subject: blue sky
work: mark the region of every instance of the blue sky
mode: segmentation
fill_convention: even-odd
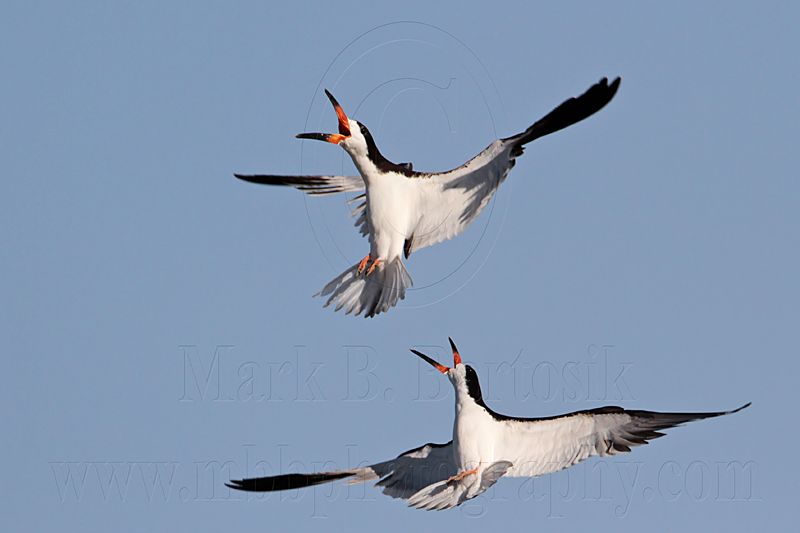
[[[788,528],[798,485],[791,462],[798,433],[790,407],[796,405],[800,190],[795,169],[798,133],[798,6],[786,2],[665,5],[645,2],[590,6],[575,2],[442,6],[412,1],[383,6],[316,3],[129,2],[105,3],[6,2],[0,15],[1,281],[0,332],[4,340],[2,400],[4,473],[0,514],[4,530],[328,530],[345,527],[368,530],[530,528],[643,530]],[[407,265],[416,285],[397,309],[370,321],[333,313],[310,295],[368,250],[347,216],[346,198],[308,199],[295,191],[259,187],[234,180],[232,172],[352,172],[352,164],[333,146],[293,139],[300,131],[335,131],[335,118],[321,94],[329,87],[349,113],[369,126],[387,157],[433,171],[458,165],[497,137],[519,132],[557,104],[607,75],[624,77],[616,100],[592,119],[529,146],[490,208],[461,238],[414,254]],[[506,413],[535,417],[610,404],[656,410],[717,410],[753,401],[753,407],[735,416],[692,424],[626,456],[591,462],[537,481],[501,480],[491,492],[450,513],[415,512],[373,490],[341,486],[256,499],[229,493],[220,485],[227,477],[375,462],[429,441],[449,440],[453,410],[451,388],[407,352],[413,346],[445,360],[448,334],[480,374],[491,406]]]

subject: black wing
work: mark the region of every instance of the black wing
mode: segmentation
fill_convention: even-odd
[[[543,136],[563,129],[592,115],[604,107],[615,96],[621,81],[618,76],[610,85],[605,77],[580,96],[568,99],[523,132],[494,142],[468,162],[450,171],[430,174],[418,174],[415,178],[421,187],[426,189],[420,209],[423,215],[413,233],[413,241],[406,248],[406,255],[423,248],[454,237],[462,232],[481,213],[515,164],[516,158],[523,153],[523,145]]]
[[[503,139],[501,141],[513,141],[515,148],[510,155],[517,156],[522,153],[522,146],[541,137],[558,131],[587,118],[600,110],[611,101],[618,89],[621,81],[620,76],[609,84],[608,79],[604,77],[580,96],[571,98],[565,101],[545,116],[536,122],[523,132],[514,136]]]
[[[378,480],[376,485],[382,488],[385,494],[394,498],[407,499],[425,487],[447,479],[456,473],[457,469],[453,455],[452,441],[445,444],[429,443],[401,454],[397,458],[368,466],[349,470],[305,474],[295,473],[264,477],[235,480],[225,483],[229,488],[251,492],[266,492],[288,490],[308,487],[347,478],[353,483]]]
[[[354,191],[360,191],[365,189],[365,185],[361,176],[338,176],[326,175],[304,176],[269,175],[253,175],[233,174],[236,178],[252,183],[277,186],[290,186],[312,195],[323,195]]]
[[[266,492],[288,490],[308,487],[349,477],[355,474],[350,471],[343,471],[339,472],[319,473],[306,474],[296,473],[267,477],[253,478],[238,480],[232,480],[225,485],[237,490],[251,492]]]

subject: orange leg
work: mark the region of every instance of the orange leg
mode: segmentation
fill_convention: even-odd
[[[370,260],[370,255],[368,254],[359,262],[357,270],[357,274],[361,274],[365,269]]]
[[[379,259],[375,259],[370,267],[367,271],[366,275],[368,276],[373,273],[377,266],[382,263],[382,260],[378,258]]]
[[[448,479],[448,482],[453,481],[459,481],[469,475],[473,475],[478,473],[478,469],[476,468],[477,469],[473,469],[461,472],[453,476]]]

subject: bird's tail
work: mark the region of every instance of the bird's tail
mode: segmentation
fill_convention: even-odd
[[[370,317],[387,311],[405,297],[406,288],[410,287],[414,284],[400,257],[390,261],[378,264],[373,272],[367,275],[366,271],[358,274],[358,264],[354,265],[332,280],[315,296],[328,297],[324,307],[334,305],[336,311],[343,310],[348,314],[362,315],[366,317]]]

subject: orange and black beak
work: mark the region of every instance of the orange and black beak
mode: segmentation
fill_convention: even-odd
[[[430,364],[439,371],[445,375],[450,369],[450,368],[440,364],[428,356],[416,350],[412,349],[411,348],[411,352],[418,356]],[[449,340],[453,354],[454,367],[462,363],[462,361],[457,348],[452,339],[450,337]]]
[[[314,139],[329,142],[334,144],[338,144],[351,135],[348,118],[340,105],[331,93],[326,88],[325,93],[331,102],[337,114],[339,125],[338,123],[339,134],[311,133],[303,133],[296,135],[296,138],[305,139]]]

